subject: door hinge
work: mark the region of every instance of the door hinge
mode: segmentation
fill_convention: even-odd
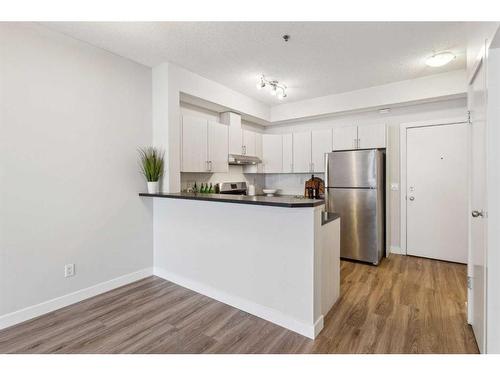
[[[469,111],[471,110],[467,111],[467,117],[468,115],[467,121],[470,125],[471,123],[471,111]]]
[[[467,288],[470,290],[472,290],[472,277],[468,276],[467,279]]]

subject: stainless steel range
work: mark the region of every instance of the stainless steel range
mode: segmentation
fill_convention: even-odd
[[[242,195],[246,195],[247,193],[247,187],[246,182],[224,182],[219,184],[219,193],[221,194]]]

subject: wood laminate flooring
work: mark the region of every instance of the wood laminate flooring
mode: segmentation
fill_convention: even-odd
[[[466,266],[415,257],[392,255],[377,266],[341,261],[341,295],[336,304],[325,318],[325,327],[316,340],[311,340],[281,327],[157,277],[150,277],[6,329],[0,331],[0,353],[478,353],[471,328],[466,321]]]

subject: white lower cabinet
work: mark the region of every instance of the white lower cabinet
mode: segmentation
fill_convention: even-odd
[[[281,173],[283,166],[283,142],[282,135],[270,134],[263,134],[262,138],[263,154],[263,173]]]
[[[325,130],[316,130],[311,132],[311,150],[312,148],[311,156],[311,160],[312,166],[311,171],[317,173],[325,173],[325,153],[331,152],[333,150],[332,137],[332,129],[327,129]]]
[[[228,172],[228,126],[201,118],[182,116],[182,151],[181,172]]]
[[[293,171],[293,135],[291,134],[283,134],[282,137],[283,146],[282,159],[283,166],[282,169],[282,173],[292,173]]]

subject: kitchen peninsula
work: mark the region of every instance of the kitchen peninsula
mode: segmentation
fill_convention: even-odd
[[[323,327],[323,318],[338,298],[340,281],[340,220],[337,215],[325,214],[323,200],[288,197],[269,197],[229,196],[220,194],[161,193],[139,195],[154,198],[154,254],[155,274],[163,278],[262,318],[311,338],[316,337]]]

